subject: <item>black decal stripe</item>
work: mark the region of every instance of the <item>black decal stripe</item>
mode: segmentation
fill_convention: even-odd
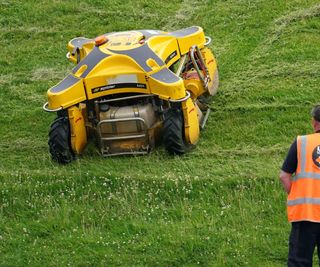
[[[98,63],[102,60],[111,55],[108,55],[100,51],[101,50],[97,47],[96,47],[73,69],[73,73],[76,73],[83,65],[87,65],[87,68],[80,77],[85,78],[92,69],[97,66]]]
[[[165,61],[166,64],[173,58],[176,56],[177,56],[177,51],[176,50],[170,54]]]
[[[50,89],[50,92],[53,93],[58,93],[72,86],[77,83],[80,79],[70,74],[66,77],[59,83]]]
[[[136,61],[144,70],[144,71],[149,72],[153,70],[147,65],[146,61],[151,58],[152,59],[156,61],[156,62],[159,66],[163,66],[164,62],[151,50],[147,44],[145,44],[141,46],[140,47],[128,50],[122,51],[109,50],[114,53],[119,54],[126,55],[130,57]]]
[[[161,82],[166,83],[174,83],[179,81],[179,77],[178,77],[172,72],[167,68],[165,68],[149,76],[152,78]]]
[[[185,29],[184,29],[176,31],[170,33],[169,35],[176,37],[184,37],[195,33],[199,31],[201,27],[193,26]]]
[[[104,86],[91,89],[92,94],[108,90],[116,89],[127,88],[134,88],[145,89],[147,88],[146,84],[140,83],[121,83],[117,84],[111,84]]]

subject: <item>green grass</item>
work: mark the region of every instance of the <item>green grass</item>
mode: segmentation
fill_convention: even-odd
[[[267,266],[284,266],[286,262],[288,237],[290,226],[286,220],[285,195],[278,180],[279,168],[295,135],[311,133],[309,112],[313,104],[319,102],[320,62],[320,6],[317,1],[234,0],[228,1],[118,1],[14,1],[0,0],[0,259],[0,266]],[[131,29],[157,29],[174,30],[199,24],[213,40],[211,47],[218,58],[221,87],[212,104],[212,112],[207,125],[195,150],[183,157],[170,157],[161,146],[148,156],[101,158],[94,146],[90,146],[78,160],[67,166],[59,166],[50,160],[47,143],[48,129],[55,116],[42,111],[47,89],[61,80],[72,67],[65,59],[67,41],[76,36],[94,37],[103,33]]]

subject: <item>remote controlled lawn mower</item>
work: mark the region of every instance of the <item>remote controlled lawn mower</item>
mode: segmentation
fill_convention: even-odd
[[[202,27],[193,26],[185,29],[169,32],[154,30],[141,30],[106,33],[94,39],[89,39],[82,37],[72,39],[68,44],[67,58],[76,64],[71,73],[59,83],[48,90],[48,102],[44,104],[43,109],[48,112],[57,112],[57,117],[51,125],[48,144],[52,159],[63,164],[71,162],[77,154],[81,154],[89,140],[96,140],[102,155],[106,156],[136,154],[145,154],[149,152],[158,144],[162,142],[169,154],[183,154],[198,141],[200,132],[207,120],[210,110],[207,104],[208,98],[216,93],[218,86],[218,72],[215,57],[208,46],[212,39],[205,36]]]

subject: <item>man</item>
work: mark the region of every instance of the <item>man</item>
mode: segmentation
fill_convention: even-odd
[[[320,105],[316,105],[311,111],[312,119],[312,125],[314,130],[313,134],[302,136],[298,136],[291,146],[281,169],[280,176],[281,183],[288,194],[287,204],[288,220],[292,223],[292,227],[289,242],[288,266],[312,266],[312,260],[315,246],[317,246],[319,260],[320,258]]]

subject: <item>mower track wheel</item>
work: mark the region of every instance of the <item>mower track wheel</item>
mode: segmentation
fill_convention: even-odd
[[[187,151],[187,146],[184,138],[183,115],[181,109],[173,108],[175,109],[169,109],[166,113],[165,115],[164,126],[163,142],[166,149],[170,154],[182,155],[183,154]]]
[[[71,162],[75,157],[71,147],[70,138],[70,128],[68,118],[64,117],[58,117],[52,122],[49,134],[49,139],[48,143],[50,152],[53,160],[61,164],[66,164]]]

